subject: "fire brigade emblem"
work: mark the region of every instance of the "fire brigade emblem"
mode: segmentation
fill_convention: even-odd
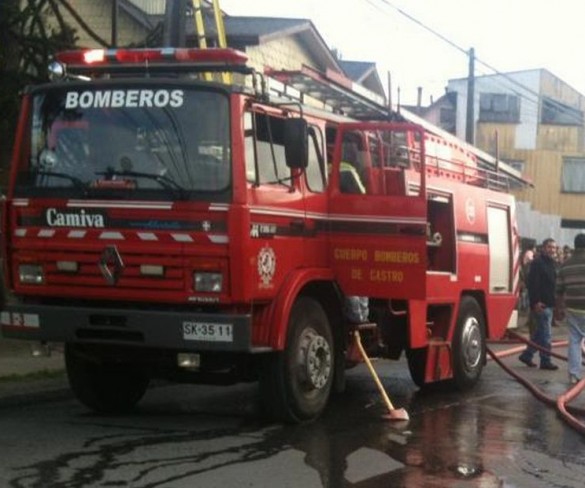
[[[107,246],[102,253],[99,261],[98,266],[104,278],[109,285],[115,285],[117,282],[124,268],[124,264],[116,246]]]
[[[273,249],[265,245],[259,252],[257,260],[258,273],[263,285],[266,287],[270,286],[275,273],[276,265],[276,256]]]

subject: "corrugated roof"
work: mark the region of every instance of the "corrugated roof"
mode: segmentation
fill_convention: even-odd
[[[304,30],[311,30],[312,24],[308,19],[297,19],[262,17],[237,17],[225,16],[224,21],[227,36],[234,39],[239,38],[256,39],[259,41],[267,41],[271,38],[294,34]]]
[[[328,46],[310,20],[306,19],[263,17],[231,16],[225,15],[224,24],[228,45],[239,49],[268,42],[282,37],[298,35],[307,45],[313,45],[309,49],[325,68],[333,68],[340,72],[342,70],[336,58],[332,55]],[[205,22],[206,38],[217,38],[217,30],[213,16],[207,12]],[[186,28],[187,37],[195,36],[194,22],[188,22]]]
[[[315,27],[309,19],[296,18],[233,16],[225,14],[223,18],[227,41],[229,46],[244,50],[248,46],[258,45],[281,37],[298,35],[321,64],[323,69],[332,68],[340,72],[344,71],[339,62],[331,53],[329,47]],[[156,14],[148,14],[138,8],[128,0],[121,0],[124,4],[126,11],[143,25],[154,26],[164,21],[164,15]],[[207,4],[203,9],[206,38],[211,39],[217,38],[217,32],[213,12]],[[194,17],[190,16],[186,18],[185,33],[188,39],[196,37]],[[361,71],[358,76],[368,76],[367,72]],[[375,69],[373,63],[364,63],[371,67]],[[350,77],[356,79],[352,74]]]

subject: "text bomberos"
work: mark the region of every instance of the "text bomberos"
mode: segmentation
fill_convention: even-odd
[[[74,91],[67,92],[65,102],[65,109],[84,108],[135,108],[150,107],[163,108],[169,106],[175,108],[182,107],[184,98],[184,91],[178,89],[174,90],[158,89],[159,90],[145,89],[130,89],[126,90],[109,90],[87,91],[78,92]]]

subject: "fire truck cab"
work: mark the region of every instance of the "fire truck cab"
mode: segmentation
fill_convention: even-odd
[[[60,54],[52,72],[61,76],[45,85],[30,88],[24,96],[14,153],[9,188],[2,215],[3,254],[8,295],[0,320],[4,337],[65,344],[66,367],[72,390],[81,402],[99,412],[130,410],[141,398],[153,377],[198,383],[259,381],[262,404],[272,416],[291,421],[306,421],[321,415],[333,389],[343,390],[345,367],[356,364],[352,331],[363,328],[363,340],[369,354],[398,360],[405,353],[413,380],[420,387],[437,382],[465,390],[477,383],[486,359],[486,339],[503,336],[516,303],[518,239],[513,197],[507,193],[507,173],[484,165],[467,145],[403,118],[340,80],[329,80],[307,68],[296,72],[270,71],[262,75],[247,66],[244,54],[230,49],[165,49],[75,51]],[[327,91],[328,107],[293,100],[286,91],[291,87],[309,91],[316,84]],[[366,327],[348,318],[347,307],[353,296],[367,302]],[[229,71],[235,80],[227,84],[212,74]]]

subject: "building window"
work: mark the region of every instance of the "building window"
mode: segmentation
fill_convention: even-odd
[[[563,157],[562,176],[562,192],[569,193],[585,193],[585,158],[575,157]]]
[[[550,98],[543,97],[542,101],[541,118],[541,123],[545,124],[582,126],[584,123],[584,116],[582,111],[566,105]]]
[[[480,93],[480,103],[479,122],[486,122],[515,123],[520,123],[520,101],[519,97],[513,95],[496,93]]]
[[[514,160],[502,158],[502,161],[517,171],[522,174],[524,171],[525,165],[525,161],[521,160]]]

